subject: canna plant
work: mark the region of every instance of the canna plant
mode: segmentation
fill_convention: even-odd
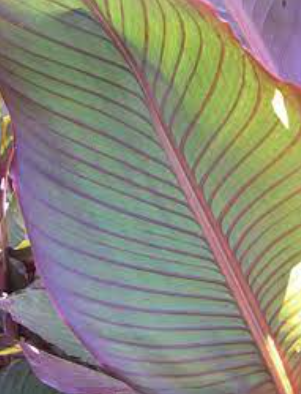
[[[1,274],[3,327],[7,368],[0,377],[1,393],[45,393],[58,392],[74,394],[297,394],[301,392],[301,133],[300,61],[294,47],[300,26],[298,1],[212,1],[239,33],[239,40],[210,4],[193,0],[0,0],[0,89],[12,120],[3,117],[1,163]]]

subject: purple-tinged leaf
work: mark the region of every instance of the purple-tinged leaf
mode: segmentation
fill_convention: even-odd
[[[269,68],[283,78],[301,85],[301,56],[300,52],[301,32],[301,9],[299,0],[225,0],[226,5],[239,25],[244,35],[252,50],[265,66]]]
[[[46,384],[66,394],[134,394],[134,391],[129,388],[123,383],[103,374],[102,373],[60,358],[40,350],[26,342],[21,344],[24,353],[37,377]]]

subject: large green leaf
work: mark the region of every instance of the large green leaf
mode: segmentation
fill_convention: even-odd
[[[45,385],[38,380],[32,372],[28,364],[25,360],[19,360],[14,362],[8,367],[0,373],[0,388],[1,394],[59,394],[59,392]]]
[[[212,12],[199,2],[179,0],[0,0],[0,85],[12,116],[16,133],[18,190],[36,260],[50,295],[76,334],[99,361],[101,368],[127,382],[142,393],[205,394],[297,394],[301,390],[300,335],[300,256],[301,218],[299,214],[301,162],[300,93],[269,76],[239,45],[226,25],[218,22]]]

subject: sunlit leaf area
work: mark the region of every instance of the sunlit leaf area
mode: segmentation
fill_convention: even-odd
[[[0,0],[0,394],[301,394],[301,8],[299,0]]]

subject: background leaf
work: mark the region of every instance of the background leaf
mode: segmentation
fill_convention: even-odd
[[[56,346],[68,355],[76,358],[85,363],[97,365],[95,360],[74,335],[70,329],[66,326],[53,308],[45,291],[41,283],[37,280],[35,283],[23,291],[13,294],[6,298],[0,300],[0,308],[4,311],[11,314],[13,320],[41,337],[47,342]]]

